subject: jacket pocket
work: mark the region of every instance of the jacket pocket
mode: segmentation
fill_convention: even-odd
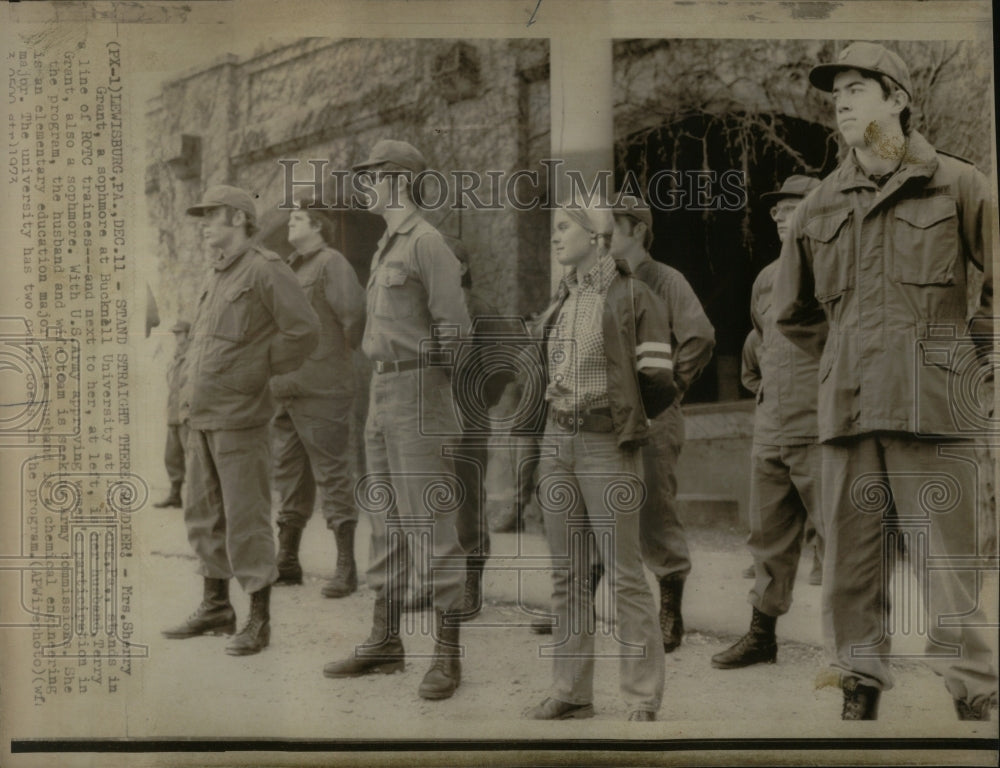
[[[955,278],[954,272],[958,253],[958,228],[957,207],[953,197],[938,196],[924,199],[909,199],[901,201],[895,206],[892,224],[893,242],[892,254],[893,258],[892,276],[896,282],[915,285],[953,285]]]
[[[815,216],[807,222],[804,231],[812,242],[815,295],[820,302],[831,302],[853,286],[853,253],[850,227],[845,226],[851,216],[850,208],[831,213]]]
[[[236,286],[225,291],[220,307],[219,316],[213,335],[234,342],[243,342],[247,337],[250,330],[254,306],[256,299],[250,286]]]
[[[406,283],[413,283],[407,272],[399,268],[385,267],[377,276],[375,282],[376,293],[374,299],[372,312],[375,316],[393,320],[401,320],[413,316],[413,299],[411,295],[412,287]]]

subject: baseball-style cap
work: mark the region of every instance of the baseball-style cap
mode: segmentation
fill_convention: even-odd
[[[652,227],[652,217],[650,209],[648,205],[638,197],[631,195],[622,195],[616,202],[613,208],[614,215],[625,215],[633,218],[645,224],[649,231]]]
[[[766,202],[774,203],[781,199],[792,197],[800,198],[805,196],[820,184],[819,180],[813,177],[802,175],[793,175],[786,178],[778,190],[762,194],[760,197],[761,201]]]
[[[224,205],[243,211],[252,217],[256,218],[256,210],[252,196],[245,190],[233,186],[223,185],[214,185],[206,189],[200,203],[187,209],[186,214],[193,216],[203,217],[207,210]]]
[[[653,241],[652,226],[652,215],[648,204],[639,197],[632,195],[622,195],[617,200],[613,208],[613,215],[618,216],[627,216],[645,224],[646,230],[643,245],[647,250]]]
[[[879,44],[861,41],[852,43],[841,51],[835,63],[824,63],[813,67],[808,75],[812,85],[821,90],[829,92],[833,90],[833,80],[838,73],[851,69],[888,76],[894,81],[912,98],[912,85],[908,67],[899,55]]]
[[[185,333],[190,331],[191,325],[188,321],[182,320],[178,320],[175,324],[171,329],[171,332],[176,333],[181,332],[185,332]]]
[[[368,158],[362,162],[352,166],[352,171],[359,171],[374,167],[391,164],[403,170],[419,173],[427,168],[427,163],[423,155],[417,148],[405,141],[391,140],[384,139],[377,142],[371,150]]]

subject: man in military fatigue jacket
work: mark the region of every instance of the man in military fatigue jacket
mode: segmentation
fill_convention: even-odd
[[[360,345],[364,324],[364,298],[357,276],[345,257],[329,245],[333,237],[333,220],[320,210],[309,208],[305,200],[289,217],[288,238],[295,251],[286,258],[320,320],[319,345],[298,370],[272,378],[270,387],[277,404],[271,427],[274,461],[274,479],[281,505],[279,515],[278,584],[302,584],[302,569],[297,556],[302,532],[313,512],[317,489],[326,526],[334,532],[337,548],[336,572],[322,590],[324,597],[339,598],[353,593],[358,586],[354,550],[354,536],[358,517],[354,501],[354,483],[350,466],[350,420],[355,388],[351,350]]]
[[[714,329],[694,291],[681,272],[652,258],[648,252],[653,240],[651,211],[645,202],[631,195],[621,195],[614,206],[615,233],[612,242],[612,255],[627,262],[635,276],[649,286],[664,303],[671,331],[674,380],[680,394],[672,405],[650,422],[650,443],[642,447],[647,496],[639,517],[643,562],[656,576],[660,589],[659,622],[665,652],[673,652],[681,644],[684,631],[682,612],[683,587],[691,569],[690,553],[684,529],[677,512],[677,484],[676,468],[684,441],[684,421],[680,406],[683,394],[699,376],[710,360],[715,343]]]
[[[817,436],[817,358],[791,343],[776,327],[773,305],[773,280],[778,267],[777,259],[763,268],[753,283],[751,294],[751,317],[753,326],[743,347],[742,382],[756,397],[750,481],[749,534],[747,543],[754,560],[755,583],[749,594],[752,616],[749,631],[728,648],[712,657],[711,663],[715,668],[730,669],[777,661],[776,621],[790,609],[802,546],[812,522],[815,549],[814,566],[821,567],[823,552],[821,509],[821,459]],[[786,179],[779,190],[761,195],[761,201],[775,200],[771,212],[782,242],[787,238],[789,221],[806,195],[820,183],[817,179],[795,174]]]
[[[222,185],[207,188],[201,203],[186,210],[189,215],[201,217],[203,238],[214,254],[213,270],[198,305],[188,354],[190,387],[189,414],[189,486],[185,517],[189,540],[200,561],[200,570],[205,579],[203,602],[187,621],[163,633],[169,638],[186,638],[203,634],[235,631],[235,614],[228,596],[228,579],[234,575],[251,598],[250,614],[244,627],[225,650],[232,656],[258,653],[269,643],[269,590],[277,575],[273,532],[270,520],[268,424],[273,408],[268,386],[269,377],[297,369],[317,344],[319,322],[293,273],[279,256],[250,242],[256,213],[252,197],[243,189]]]
[[[795,213],[774,286],[777,327],[795,343],[819,356],[818,426],[823,455],[824,531],[827,537],[824,568],[823,627],[831,664],[840,674],[844,719],[876,719],[880,692],[892,686],[887,658],[892,637],[888,617],[888,584],[898,528],[914,532],[910,554],[927,601],[926,655],[944,679],[961,719],[989,719],[990,698],[998,689],[989,632],[979,601],[976,569],[976,471],[972,443],[977,428],[966,417],[976,406],[968,386],[978,381],[992,346],[992,221],[996,217],[986,178],[971,165],[940,153],[908,125],[912,88],[906,63],[881,45],[859,42],[844,48],[837,62],[812,68],[810,82],[833,96],[838,128],[850,150],[842,164],[809,195]],[[985,270],[978,312],[968,321],[967,269]]]

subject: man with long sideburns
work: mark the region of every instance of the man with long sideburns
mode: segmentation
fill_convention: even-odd
[[[228,595],[229,578],[235,576],[250,598],[250,616],[226,650],[231,655],[257,654],[270,642],[270,589],[277,575],[269,486],[270,460],[267,427],[273,408],[268,386],[269,377],[297,369],[317,344],[319,323],[292,271],[273,253],[250,242],[256,230],[256,207],[248,191],[222,184],[207,189],[200,203],[187,209],[188,215],[200,218],[203,237],[212,252],[212,272],[199,301],[188,355],[190,384],[188,462],[189,490],[184,512],[188,538],[199,559],[204,580],[204,601],[184,623],[163,632],[168,638],[179,639],[210,633],[234,633],[236,617]]]
[[[892,687],[888,588],[896,537],[902,528],[926,545],[910,551],[927,612],[926,657],[944,680],[961,720],[988,720],[997,682],[989,625],[980,603],[977,558],[975,435],[984,421],[969,423],[969,390],[976,382],[993,379],[988,365],[993,344],[992,226],[996,212],[985,176],[968,163],[941,153],[909,125],[913,89],[907,65],[897,54],[878,44],[858,41],[844,48],[835,62],[816,65],[808,76],[813,86],[832,95],[838,131],[850,152],[795,211],[774,285],[776,324],[792,341],[819,357],[818,427],[821,447],[826,547],[823,578],[823,624],[828,656],[843,693],[842,719],[876,720],[881,692]],[[976,313],[969,319],[969,268],[985,272]],[[978,401],[992,403],[992,392]]]

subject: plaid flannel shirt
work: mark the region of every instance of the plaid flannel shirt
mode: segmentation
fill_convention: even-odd
[[[554,408],[566,411],[595,409],[609,406],[607,379],[607,357],[605,352],[602,319],[607,292],[616,273],[615,260],[608,256],[600,259],[595,266],[580,278],[575,269],[563,279],[569,292],[550,335],[547,352],[549,361],[550,381],[545,397]]]

